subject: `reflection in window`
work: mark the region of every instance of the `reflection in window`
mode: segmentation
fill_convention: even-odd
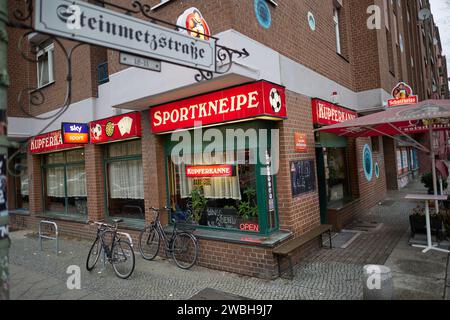
[[[230,165],[225,153],[216,153],[213,157],[199,154],[194,156],[194,165],[188,166],[183,163],[179,164],[176,158],[169,158],[169,170],[171,205],[174,210],[175,218],[203,226],[258,232],[259,228],[256,182],[256,165],[250,164],[249,150],[245,150],[242,164]],[[188,175],[187,167],[197,170],[208,168],[209,172],[205,174]],[[223,176],[219,173],[224,168],[231,169],[230,174]]]
[[[119,217],[135,219],[145,219],[143,176],[143,171],[141,153],[141,140],[134,140],[121,143],[114,143],[107,146],[107,164],[108,198],[108,208],[109,216],[114,217]]]
[[[27,166],[27,160],[26,155],[18,156],[14,171],[18,174],[15,178],[15,208],[20,209],[29,210],[29,182]]]

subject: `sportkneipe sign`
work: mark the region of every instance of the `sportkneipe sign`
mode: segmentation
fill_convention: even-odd
[[[150,108],[151,124],[152,132],[158,134],[171,132],[180,129],[188,129],[193,128],[200,121],[202,126],[238,121],[248,121],[254,119],[278,120],[287,118],[285,91],[283,87],[264,81],[258,82],[214,92],[166,104]]]

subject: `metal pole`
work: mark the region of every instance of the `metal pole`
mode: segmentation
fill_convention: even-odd
[[[0,3],[0,171],[0,258],[0,300],[5,300],[9,299],[9,250],[10,244],[8,224],[7,197],[6,187],[7,187],[6,175],[7,157],[9,143],[7,139],[7,117],[6,113],[7,105],[7,89],[9,85],[9,80],[7,68],[8,38],[6,27],[6,22],[8,18],[7,4],[7,0],[1,0]]]
[[[434,195],[437,196],[438,194],[437,184],[436,167],[435,158],[434,147],[433,134],[432,125],[431,123],[429,127],[430,143],[431,165],[432,165],[432,175],[433,181]],[[439,213],[439,209],[438,200],[436,200],[435,203],[436,213]]]

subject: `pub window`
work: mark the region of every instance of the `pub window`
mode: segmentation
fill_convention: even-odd
[[[44,190],[44,208],[47,213],[67,214],[77,216],[87,216],[87,197],[84,148],[75,150],[52,153],[44,156],[43,162]]]
[[[144,195],[143,176],[142,157],[141,140],[134,140],[124,142],[114,143],[107,145],[106,158],[107,196],[107,204],[109,217],[118,217],[128,219],[145,219]]]
[[[347,148],[325,148],[325,167],[327,186],[327,192],[328,208],[339,207],[351,200],[350,185],[348,169],[347,152]]]
[[[234,165],[225,165],[231,162],[226,157],[230,155],[226,152],[209,157],[200,153],[193,156],[195,165],[189,166],[178,161],[176,157],[169,157],[169,166],[171,206],[174,210],[175,219],[207,227],[246,231],[259,232],[259,218],[257,181],[257,165],[250,161],[250,149],[234,152],[235,159],[246,159]],[[226,169],[230,172],[227,176],[221,176],[212,172],[209,176],[195,177],[196,173],[205,169],[218,173]]]
[[[54,45],[52,42],[51,44],[41,45],[36,55],[37,61],[37,79],[38,89],[54,82]]]
[[[335,29],[336,39],[336,51],[338,54],[342,54],[341,41],[340,21],[339,14],[340,8],[334,8],[333,13],[333,17]]]

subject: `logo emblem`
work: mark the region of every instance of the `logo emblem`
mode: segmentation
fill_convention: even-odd
[[[282,105],[282,101],[281,96],[279,92],[276,88],[273,88],[270,92],[270,98],[269,96],[270,104],[275,113],[279,113],[281,109]]]

